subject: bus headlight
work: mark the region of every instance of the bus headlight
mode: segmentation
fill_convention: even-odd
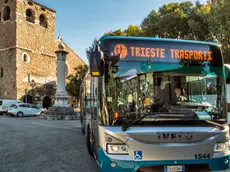
[[[128,154],[128,147],[124,144],[107,144],[107,153],[112,154]]]
[[[228,142],[224,143],[216,143],[214,148],[214,152],[223,152],[229,149],[229,147]]]

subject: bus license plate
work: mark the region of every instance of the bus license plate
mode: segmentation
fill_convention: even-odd
[[[185,170],[184,166],[182,165],[178,166],[165,166],[164,168],[164,172],[184,172]]]

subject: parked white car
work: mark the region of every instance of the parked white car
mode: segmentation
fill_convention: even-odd
[[[20,103],[22,104],[19,104],[15,106],[10,110],[9,109],[8,114],[10,114],[14,116],[21,117],[26,116],[30,116],[41,115],[43,114],[45,110],[37,105],[25,103]]]
[[[20,101],[16,100],[9,100],[3,99],[5,100],[0,100],[0,114],[3,114],[9,112],[7,111],[12,109],[12,108],[20,103]]]

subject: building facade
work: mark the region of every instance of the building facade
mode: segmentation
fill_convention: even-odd
[[[0,0],[0,99],[17,99],[26,102],[35,102],[37,103],[54,99],[56,75],[56,56],[55,52],[61,39],[55,40],[55,25],[56,13],[55,11],[40,4],[34,1],[24,0]],[[69,52],[66,62],[67,75],[74,73],[74,68],[80,65],[86,64],[65,44],[65,50]]]

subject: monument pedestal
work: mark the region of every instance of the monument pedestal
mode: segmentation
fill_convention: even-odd
[[[53,106],[52,108],[51,106],[47,112],[46,110],[44,116],[41,116],[42,119],[55,120],[76,120],[80,117],[79,116],[77,112],[74,112],[73,108],[69,107],[63,107]]]
[[[55,100],[54,108],[55,107],[69,107],[68,102],[68,97],[66,93],[65,92],[63,93],[56,93]]]

